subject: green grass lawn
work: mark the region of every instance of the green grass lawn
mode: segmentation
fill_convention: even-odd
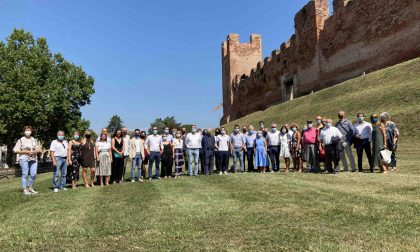
[[[400,155],[401,162],[398,170],[384,175],[377,173],[343,173],[335,175],[299,173],[256,174],[252,173],[193,178],[187,177],[140,183],[127,183],[87,189],[81,188],[65,192],[53,193],[51,189],[51,174],[38,175],[36,186],[40,193],[34,196],[22,196],[19,179],[2,180],[0,184],[0,247],[2,251],[19,250],[195,250],[199,249],[218,250],[301,250],[358,251],[363,250],[414,251],[420,249],[420,174],[417,167],[418,151],[404,148]]]
[[[256,123],[260,120],[281,123],[295,121],[301,124],[318,114],[334,117],[337,111],[342,109],[352,114],[362,111],[367,113],[389,111],[400,128],[402,137],[398,152],[398,170],[385,175],[377,173],[342,173],[333,175],[301,173],[289,173],[261,174],[251,173],[192,178],[185,176],[181,178],[139,183],[128,183],[55,193],[50,189],[52,173],[39,175],[36,184],[39,195],[26,197],[21,194],[19,178],[0,181],[0,251],[41,250],[84,250],[258,250],[281,251],[285,250],[348,251],[420,251],[420,174],[419,163],[420,59],[416,59],[348,82],[245,117],[228,125]]]

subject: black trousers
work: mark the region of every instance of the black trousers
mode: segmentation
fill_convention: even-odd
[[[116,158],[114,157],[111,168],[111,183],[115,182],[119,183],[122,177],[123,171],[124,162],[124,158],[123,157],[119,158]]]
[[[365,151],[368,161],[370,169],[371,170],[373,170],[373,163],[371,149],[370,141],[367,139],[360,139],[362,140],[357,140],[356,144],[355,142],[355,147],[357,152],[358,162],[358,169],[360,172],[363,171],[363,151]]]
[[[254,148],[247,148],[247,158],[248,168],[248,172],[253,172],[254,170]]]
[[[216,170],[219,171],[219,151],[215,151],[215,162]]]
[[[204,151],[201,147],[199,150],[199,164],[200,164],[199,166],[201,170],[201,173],[204,174],[205,174],[205,168],[204,170],[205,162],[205,156]]]
[[[161,176],[163,177],[167,177],[165,176],[171,177],[172,175],[173,160],[173,156],[171,155],[162,154],[161,157]]]
[[[279,158],[280,150],[279,146],[269,146],[268,149],[268,154],[271,162],[271,166],[273,171],[279,171],[280,162]]]
[[[334,171],[334,169],[336,166],[337,168],[339,159],[338,156],[338,152],[335,144],[331,144],[329,145],[325,145],[325,167],[328,172],[333,173]],[[333,162],[334,164],[334,168],[333,167]]]
[[[229,159],[229,151],[219,151],[219,172],[223,172],[227,171],[228,167]]]
[[[215,154],[214,150],[208,150],[204,151],[204,153],[205,158],[204,159],[204,174],[209,174],[209,175],[213,174],[214,166],[214,160]]]

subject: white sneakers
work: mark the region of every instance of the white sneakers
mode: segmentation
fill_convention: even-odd
[[[25,195],[29,195],[38,194],[37,190],[36,192],[32,187],[28,187],[30,188],[25,189],[27,188],[23,189],[23,194]]]
[[[59,189],[58,188],[54,188],[53,192],[54,190],[54,193],[58,193]]]
[[[136,181],[133,179],[130,181],[133,183]]]
[[[224,174],[220,171],[219,174],[220,175]]]

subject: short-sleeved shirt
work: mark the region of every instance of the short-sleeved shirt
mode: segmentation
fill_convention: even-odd
[[[178,139],[174,138],[172,141],[172,145],[173,144],[175,149],[183,149],[183,141],[182,139]]]
[[[29,138],[23,137],[17,141],[15,146],[13,150],[14,152],[23,151],[38,151],[40,150],[40,146],[38,142],[35,138],[31,137]],[[36,154],[30,155],[22,154],[18,154],[18,159],[21,160],[36,160],[37,157]]]
[[[246,140],[245,139],[244,135],[242,133],[239,133],[235,134],[231,134],[230,138],[231,144],[232,144],[234,148],[240,148],[244,146]]]
[[[218,135],[216,138],[216,140],[218,144],[218,150],[221,151],[229,151],[229,147],[230,137],[227,135]]]
[[[101,151],[105,150],[108,151],[111,149],[111,143],[107,142],[105,142],[99,141],[101,142],[97,142],[96,145],[96,146],[98,150],[98,152]]]
[[[67,157],[68,143],[66,140],[61,141],[55,140],[53,140],[50,146],[50,151],[53,151],[55,157]]]
[[[162,139],[160,135],[149,135],[146,140],[145,144],[147,147],[149,151],[154,152],[160,152],[161,150]]]
[[[303,140],[302,138],[303,145],[316,144],[317,142],[318,134],[318,130],[319,129],[311,127],[313,128],[307,128],[307,129],[303,131]]]
[[[245,135],[245,140],[247,149],[248,148],[254,148],[255,146],[256,133],[250,134],[249,133]]]
[[[268,141],[268,145],[271,146],[278,146],[279,144],[279,137],[280,131],[277,131],[277,130],[273,133],[272,131],[268,131],[267,134],[266,138]]]

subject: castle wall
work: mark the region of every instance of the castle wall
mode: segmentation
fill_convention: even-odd
[[[242,66],[241,71],[249,71],[239,79],[231,75],[223,80],[223,87],[231,85],[231,98],[228,110],[224,110],[224,116],[221,123],[236,119],[256,111],[265,109],[275,104],[325,88],[354,77],[420,56],[420,1],[416,0],[334,0],[333,5],[334,11],[332,16],[329,16],[328,0],[315,0],[310,2],[295,15],[295,33],[288,42],[281,45],[279,50],[273,51],[271,57],[265,58],[263,63],[254,64],[248,67]],[[223,77],[229,67],[223,65]]]

